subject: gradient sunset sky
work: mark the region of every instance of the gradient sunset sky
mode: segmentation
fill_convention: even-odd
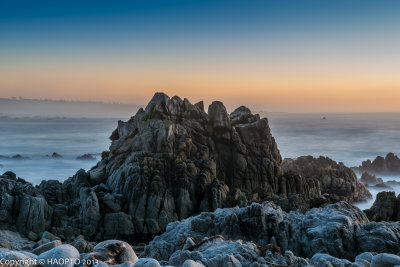
[[[272,1],[264,0],[194,1],[186,0],[140,1],[100,0],[92,1],[76,0],[28,1],[0,1],[0,97],[49,98],[53,99],[84,100],[146,104],[155,91],[163,91],[171,96],[176,95],[189,98],[190,102],[220,100],[230,107],[244,104],[253,108],[269,111],[309,112],[371,112],[380,111],[385,112],[400,111],[400,1],[340,0],[302,0]]]

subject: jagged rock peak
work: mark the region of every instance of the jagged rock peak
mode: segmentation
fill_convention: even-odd
[[[267,119],[262,119],[257,115],[253,115],[248,108],[240,107],[230,115],[221,101],[214,101],[208,108],[208,115],[204,110],[204,103],[191,104],[189,100],[180,98],[176,96],[171,98],[163,93],[156,93],[146,107],[126,122],[119,121],[118,126],[112,135],[112,142],[109,153],[105,153],[103,159],[91,172],[96,182],[104,182],[116,194],[122,194],[125,203],[121,203],[121,207],[127,207],[122,211],[135,218],[134,225],[136,234],[148,233],[153,234],[162,232],[168,222],[187,217],[202,211],[210,211],[220,207],[236,205],[245,205],[251,200],[261,201],[262,197],[276,193],[280,171],[281,157],[275,141],[271,134]]]
[[[167,94],[157,91],[147,105],[145,109],[140,108],[136,115],[137,116],[147,114],[147,119],[151,118],[160,119],[165,118],[159,114],[166,116],[180,116],[189,115],[184,113],[190,111],[191,115],[197,115],[194,113],[198,113],[204,116],[212,122],[216,123],[215,127],[230,127],[232,121],[242,119],[242,123],[246,123],[245,119],[251,117],[251,122],[253,122],[260,119],[259,114],[253,115],[248,107],[241,106],[229,115],[228,115],[225,105],[220,101],[213,101],[211,105],[208,108],[208,112],[205,114],[204,103],[205,102],[201,101],[195,104],[191,104],[189,100],[185,98],[183,100],[177,96],[170,98]]]

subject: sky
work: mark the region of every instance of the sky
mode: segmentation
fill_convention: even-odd
[[[14,97],[101,101],[146,104],[155,92],[162,91],[171,96],[187,97],[191,102],[221,100],[229,107],[245,105],[258,110],[285,112],[400,112],[400,1],[342,0],[258,0],[200,1],[196,0],[130,1],[81,0],[33,1],[12,0],[0,2],[0,97]]]

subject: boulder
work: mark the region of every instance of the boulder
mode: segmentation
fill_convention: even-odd
[[[26,252],[15,251],[6,249],[1,249],[0,252],[0,258],[4,263],[1,264],[5,266],[7,266],[6,262],[8,261],[12,262],[8,265],[10,266],[18,266],[18,262],[19,263],[23,266],[32,267],[36,266],[36,256]]]
[[[13,232],[8,230],[0,230],[0,246],[4,248],[20,250],[22,249],[31,248],[35,245],[35,243],[25,237],[21,236],[21,234],[17,232]]]
[[[86,253],[91,251],[94,247],[94,246],[87,241],[85,240],[83,236],[79,236],[70,244],[73,246],[81,253]]]
[[[187,260],[183,263],[183,267],[205,267],[202,263],[197,261],[198,262],[191,260]]]
[[[349,261],[344,259],[339,259],[326,254],[316,253],[311,259],[311,264],[313,264],[315,266],[319,266],[323,267],[325,266],[327,267],[332,266],[336,267],[345,266],[349,266],[353,264]]]
[[[93,251],[100,250],[100,252],[102,248],[106,248],[110,245],[114,245],[117,244],[120,249],[119,248],[119,253],[117,254],[115,258],[115,262],[118,264],[129,262],[133,264],[138,260],[138,258],[135,253],[131,246],[127,243],[123,241],[115,240],[109,240],[98,243],[94,248]]]
[[[137,261],[136,262],[133,266],[134,267],[161,267],[161,266],[157,260],[149,258],[142,258]]]
[[[392,267],[396,265],[400,265],[400,256],[395,255],[391,254],[384,253],[380,254],[373,256],[370,267]]]
[[[48,243],[42,245],[32,250],[32,253],[38,255],[42,254],[42,253],[54,248],[63,244],[62,243],[60,240],[55,240]]]
[[[74,247],[70,245],[61,245],[54,248],[39,255],[38,255],[37,259],[40,265],[44,267],[58,266],[63,267],[73,267],[80,257],[78,250]]]

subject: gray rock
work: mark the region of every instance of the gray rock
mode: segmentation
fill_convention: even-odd
[[[142,258],[137,261],[136,262],[133,266],[134,267],[161,267],[161,266],[157,260],[149,258]]]
[[[72,267],[74,266],[76,261],[79,260],[80,256],[78,250],[74,247],[70,245],[60,245],[50,250],[39,255],[38,255],[37,259],[40,264],[44,267],[49,267],[57,265],[57,266],[64,267]]]
[[[58,203],[62,203],[63,201],[63,197],[62,184],[60,181],[56,180],[48,180],[46,181],[42,181],[38,187],[41,192],[49,205],[54,205]]]
[[[90,179],[93,183],[98,184],[102,183],[106,181],[105,170],[105,166],[101,166],[101,167],[94,168],[89,171],[90,177]]]
[[[336,258],[331,256],[327,254],[323,254],[317,253],[311,259],[311,264],[316,265],[314,266],[328,267],[332,266],[333,267],[349,267],[353,264],[350,261]]]
[[[186,260],[183,265],[183,267],[205,267],[202,263],[197,261],[198,262],[191,260]]]
[[[112,266],[117,267],[133,267],[134,264],[131,262],[124,262],[124,263],[116,265],[112,265]]]
[[[84,231],[87,236],[92,237],[97,233],[97,229],[99,225],[101,219],[99,207],[99,203],[96,194],[92,188],[84,187],[80,189],[80,220],[82,223]]]
[[[1,251],[0,249],[0,259],[4,261],[22,261],[22,264],[25,266],[36,266],[36,261],[35,263],[36,256],[28,253],[10,250],[6,249],[2,249]],[[14,265],[19,266],[16,264],[10,264],[10,266]]]
[[[363,252],[365,253],[362,253],[357,256],[356,255],[355,261],[362,260],[364,260],[368,262],[371,262],[374,255],[372,253],[368,252]]]
[[[50,241],[53,241],[58,239],[60,238],[58,238],[54,235],[51,233],[47,231],[45,231],[42,235],[42,239],[46,239]]]
[[[42,245],[32,250],[32,254],[33,253],[37,255],[42,254],[42,253],[54,248],[63,244],[62,243],[60,240],[55,240],[48,243]]]
[[[89,243],[85,240],[83,236],[79,236],[70,244],[73,246],[81,253],[86,253],[90,251],[95,247]]]
[[[12,249],[20,250],[25,248],[29,248],[34,247],[35,243],[25,237],[21,236],[18,232],[14,232],[7,230],[0,230],[0,244],[3,244],[3,247],[7,248]]]
[[[395,255],[391,254],[384,253],[376,255],[372,258],[371,265],[369,266],[374,267],[392,267],[396,265],[400,265],[400,256]]]
[[[279,245],[282,251],[289,250],[298,256],[311,258],[315,253],[327,254],[340,259],[353,260],[359,253],[371,251],[397,253],[400,242],[400,222],[369,223],[364,213],[357,208],[344,202],[340,202],[322,208],[309,210],[304,214],[297,212],[286,213],[271,202],[264,205],[256,204],[243,208],[219,209],[212,213],[204,213],[178,222],[170,223],[165,233],[154,238],[145,249],[141,256],[154,258],[160,261],[167,260],[182,247],[189,237],[199,241],[208,236],[222,235],[227,239],[253,241],[265,247],[269,244]]]
[[[121,209],[120,201],[113,196],[112,194],[108,193],[101,197],[101,201],[103,204],[108,213],[108,211],[112,213],[119,212]]]
[[[105,214],[104,220],[105,232],[104,238],[108,239],[117,238],[121,238],[128,239],[132,238],[132,233],[134,233],[134,227],[133,225],[131,216],[123,212],[118,212],[116,213],[111,213]]]
[[[357,240],[359,252],[366,252],[389,253],[397,254],[399,250],[400,230],[400,222],[371,222],[363,225],[356,232],[355,240]]]
[[[178,250],[173,253],[169,259],[169,264],[175,266],[179,266],[183,265],[184,262],[189,259],[195,260],[199,260],[202,258],[202,254],[196,251],[186,251],[188,250],[182,251]]]
[[[396,198],[395,192],[387,192],[383,191],[378,193],[374,202],[371,208],[364,211],[367,215],[370,220],[377,221],[400,221],[400,195]]]
[[[182,248],[182,250],[186,250],[194,246],[195,244],[195,243],[191,237],[187,237],[187,238]]]
[[[17,229],[21,232],[25,233],[29,233],[31,231],[35,233],[43,232],[46,228],[46,219],[48,216],[49,208],[43,196],[34,196],[23,193],[17,198],[17,208],[19,212],[16,222]]]
[[[295,173],[319,182],[321,190],[321,194],[332,194],[338,196],[339,200],[344,200],[349,202],[358,201],[364,201],[372,197],[370,193],[364,185],[358,181],[356,174],[342,163],[337,163],[326,157],[314,158],[310,156],[303,156],[294,160],[292,159],[285,159],[282,164],[283,170],[287,173]]]
[[[94,267],[106,267],[110,265],[108,265],[102,261],[95,261],[93,265],[91,266]]]

